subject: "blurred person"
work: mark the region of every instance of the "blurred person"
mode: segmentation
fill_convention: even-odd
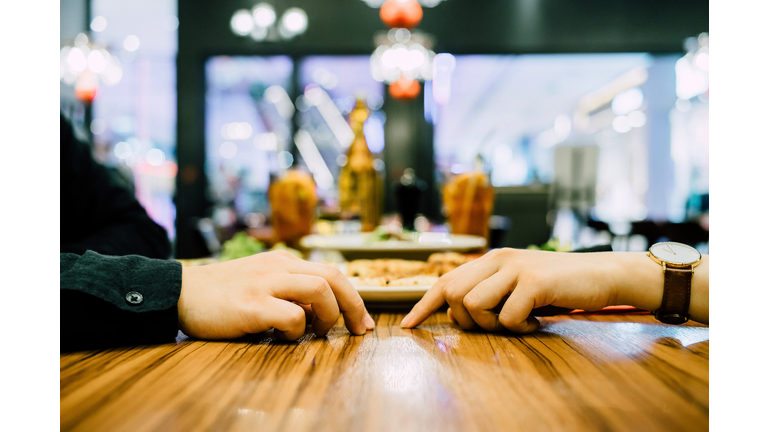
[[[102,348],[113,346],[173,342],[179,330],[191,337],[207,339],[229,339],[273,329],[278,337],[293,341],[303,335],[309,320],[317,336],[324,336],[343,314],[346,327],[355,335],[363,334],[374,325],[359,295],[348,280],[334,267],[304,261],[284,251],[269,252],[223,263],[199,267],[182,268],[180,263],[170,259],[171,247],[166,231],[154,222],[136,199],[108,170],[93,159],[90,148],[75,138],[71,125],[60,116],[60,350],[65,351]]]
[[[563,308],[596,311],[608,306],[627,305],[650,311],[659,311],[663,302],[678,301],[672,295],[665,297],[665,290],[672,273],[643,253],[616,252],[568,253],[503,248],[494,250],[442,276],[401,322],[403,328],[415,328],[447,301],[449,318],[466,330],[481,329],[492,332],[506,330],[518,333],[529,333],[538,329],[541,323],[531,314],[534,309],[553,306]],[[708,324],[709,312],[709,255],[700,255],[701,259],[688,280],[690,299],[686,314],[691,320]],[[666,322],[665,317],[657,312],[657,319]],[[678,321],[682,321],[681,317],[673,317]]]

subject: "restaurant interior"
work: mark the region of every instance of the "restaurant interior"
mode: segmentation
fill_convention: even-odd
[[[363,97],[370,112],[362,128],[379,181],[378,213],[387,222],[402,216],[396,190],[407,168],[422,189],[414,206],[421,231],[450,231],[442,189],[458,174],[481,171],[495,190],[488,238],[490,247],[524,248],[554,239],[574,249],[608,244],[616,251],[643,251],[657,241],[680,241],[708,254],[709,157],[708,152],[708,3],[691,1],[647,3],[421,0],[418,20],[401,25],[380,14],[383,1],[363,0],[249,2],[61,0],[61,110],[84,140],[92,142],[96,158],[123,176],[151,217],[167,231],[178,259],[214,256],[235,233],[245,231],[270,246],[275,241],[268,190],[271,182],[290,169],[309,173],[317,185],[317,206],[313,221],[330,230],[355,230],[354,224],[335,223],[358,217],[341,214],[338,182],[353,134],[347,122],[357,97]]]
[[[78,137],[167,233],[173,261],[181,262],[178,337],[165,344],[136,345],[60,354],[60,430],[471,431],[707,430],[710,421],[708,291],[706,319],[662,324],[652,309],[616,303],[604,308],[536,308],[529,310],[538,330],[525,335],[500,328],[501,302],[494,309],[498,331],[486,333],[463,326],[449,295],[415,325],[407,326],[411,308],[435,297],[433,290],[450,271],[505,251],[592,252],[646,252],[661,241],[682,244],[699,256],[688,277],[688,300],[694,267],[708,279],[710,163],[709,43],[710,7],[707,1],[427,0],[60,0],[60,110]],[[182,274],[281,249],[305,261],[336,267],[354,285],[374,323],[362,336],[353,334],[347,314],[323,336],[309,332],[315,310],[295,299],[287,299],[307,310],[307,333],[289,342],[275,325],[268,331],[208,342],[181,331]],[[433,274],[403,272],[400,277],[367,273],[381,259],[385,268],[441,268]],[[124,298],[135,305],[151,296],[138,287]]]

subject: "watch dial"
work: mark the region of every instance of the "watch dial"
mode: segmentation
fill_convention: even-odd
[[[673,242],[663,242],[652,245],[650,249],[651,253],[658,258],[669,263],[682,264],[693,264],[701,259],[701,255],[696,249],[684,244]]]

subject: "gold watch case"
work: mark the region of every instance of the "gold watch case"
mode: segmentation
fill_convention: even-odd
[[[695,248],[681,243],[673,242],[659,242],[651,246],[646,254],[649,257],[655,262],[663,267],[682,268],[690,266],[693,268],[697,267],[701,261],[701,255]],[[679,255],[678,261],[673,260]]]

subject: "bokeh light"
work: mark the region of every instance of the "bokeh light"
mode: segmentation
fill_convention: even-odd
[[[681,112],[686,112],[690,110],[691,108],[691,103],[688,99],[679,98],[676,102],[676,108]]]
[[[105,17],[101,16],[97,16],[91,21],[90,26],[91,30],[95,32],[100,32],[105,30],[107,26],[107,21]]]
[[[99,135],[105,132],[106,128],[106,124],[104,120],[97,118],[93,120],[92,121],[90,127],[91,132],[95,135]]]
[[[695,62],[698,67],[706,71],[710,70],[709,69],[709,57],[708,52],[700,52],[700,53],[696,55]],[[703,48],[702,51],[704,50]]]
[[[644,126],[646,123],[646,116],[643,112],[638,110],[639,111],[634,111],[628,114],[627,116],[629,119],[632,127],[638,128]]]
[[[265,39],[267,37],[268,33],[268,28],[259,26],[254,26],[251,32],[250,31],[250,36],[253,40],[257,41],[261,41]]]
[[[179,23],[178,17],[177,17],[173,15],[168,15],[164,21],[164,26],[167,31],[175,31],[178,29]]]
[[[119,59],[115,56],[110,56],[108,61],[106,70],[102,73],[101,77],[103,82],[107,85],[114,85],[120,82],[123,74]]]
[[[291,153],[286,151],[283,151],[277,154],[278,164],[281,169],[286,169],[293,165],[294,158],[293,157]]]
[[[301,9],[297,8],[291,8],[286,11],[283,17],[283,21],[286,29],[297,34],[301,33],[306,30],[308,22],[307,16],[305,12]]]
[[[69,66],[73,71],[78,72],[83,71],[87,66],[87,60],[82,50],[78,47],[70,48],[67,58],[67,62]]]
[[[254,139],[254,144],[257,149],[264,151],[276,151],[278,139],[275,133],[270,132],[268,133],[262,133],[257,135]]]
[[[235,12],[231,20],[230,25],[233,32],[238,35],[243,36],[248,35],[252,30],[254,26],[253,18],[251,13],[248,10],[242,9]]]
[[[614,98],[611,105],[613,111],[616,115],[621,116],[628,114],[630,112],[640,108],[643,103],[643,94],[641,89],[637,87],[634,87],[617,94]]]
[[[80,33],[75,37],[74,41],[74,45],[77,47],[82,47],[87,46],[89,40],[88,36],[84,33]]]
[[[246,139],[250,136],[252,132],[252,128],[250,124],[246,122],[231,122],[233,123],[228,123],[223,126],[221,132],[223,138],[229,140],[239,140]]]
[[[113,151],[116,156],[120,159],[124,159],[128,157],[132,152],[130,144],[126,142],[118,142],[115,146]]]
[[[156,148],[152,148],[147,152],[146,157],[147,163],[153,166],[158,166],[162,165],[165,161],[165,153],[161,150]]]
[[[275,23],[276,18],[276,14],[273,6],[267,3],[261,3],[254,6],[252,14],[254,23],[257,26],[265,28],[270,26]]]
[[[629,132],[632,128],[632,123],[630,119],[626,116],[617,116],[612,122],[612,126],[615,131],[619,133],[624,133]]]
[[[127,51],[132,52],[137,50],[138,49],[140,45],[140,41],[138,37],[134,35],[130,35],[125,38],[125,39],[123,43],[123,46]]]
[[[286,39],[290,39],[306,31],[308,24],[308,19],[306,14],[302,9],[293,7],[295,8],[290,8],[285,11],[281,18],[279,28],[279,32],[282,37]]]
[[[107,64],[107,60],[105,57],[106,52],[101,50],[94,50],[89,53],[87,60],[88,68],[93,72],[98,74],[103,72],[106,68]]]
[[[221,157],[225,159],[230,159],[234,158],[237,153],[237,146],[233,142],[227,141],[222,143],[219,150]]]

